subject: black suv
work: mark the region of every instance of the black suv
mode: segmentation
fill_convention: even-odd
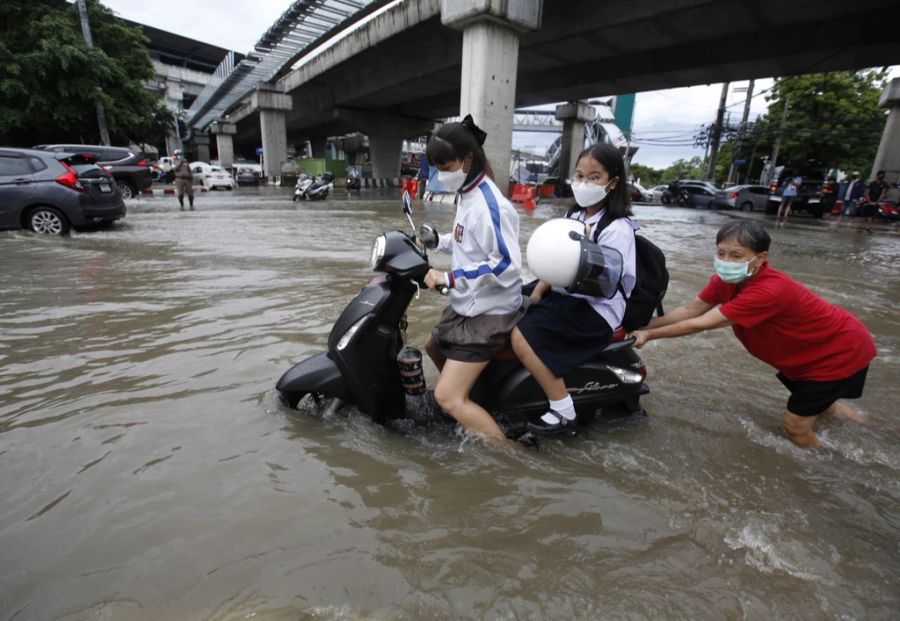
[[[775,180],[770,183],[771,194],[767,206],[766,213],[771,215],[777,213],[785,187],[797,176],[801,177],[802,181],[791,207],[793,211],[805,211],[817,218],[821,218],[824,212],[824,208],[821,202],[821,191],[825,181],[826,171],[822,168],[811,166],[784,165],[775,168]]]
[[[110,172],[119,188],[123,199],[128,199],[136,197],[143,190],[152,186],[152,174],[148,160],[142,155],[127,148],[77,144],[52,144],[50,145],[39,145],[33,148],[57,152],[61,152],[93,156],[96,162],[103,166]]]

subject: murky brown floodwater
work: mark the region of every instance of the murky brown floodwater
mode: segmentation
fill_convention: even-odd
[[[57,241],[18,232],[0,233],[0,619],[655,619],[889,619],[900,615],[900,423],[898,419],[900,236],[832,232],[807,221],[774,233],[773,262],[860,316],[876,336],[879,352],[859,407],[870,416],[871,426],[826,421],[821,452],[798,450],[778,430],[786,394],[771,369],[747,355],[728,330],[651,344],[642,352],[650,367],[649,417],[596,422],[582,437],[509,456],[456,436],[397,434],[343,410],[325,418],[295,417],[277,401],[273,383],[290,364],[323,347],[333,319],[367,278],[370,241],[383,229],[404,227],[396,204],[365,200],[293,206],[285,193],[200,196],[198,213],[175,213],[171,197],[137,201],[123,224]],[[689,300],[710,274],[714,232],[727,214],[639,206],[646,234],[666,250],[672,273],[669,306]],[[410,335],[421,343],[445,302],[432,293],[412,306]],[[522,244],[535,226],[561,209],[545,207],[522,217]],[[416,208],[445,231],[453,216],[449,208]]]

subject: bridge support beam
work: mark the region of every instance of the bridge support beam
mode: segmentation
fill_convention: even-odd
[[[211,126],[211,130],[216,138],[218,157],[221,166],[225,168],[231,168],[234,163],[234,155],[233,138],[237,131],[236,125],[222,121],[216,121]]]
[[[281,173],[281,167],[287,160],[287,134],[286,119],[287,113],[293,108],[292,97],[271,86],[260,86],[252,95],[250,105],[251,109],[259,110],[260,125],[263,154],[263,173],[270,183],[277,183]]]
[[[509,174],[520,33],[540,27],[543,0],[522,0],[513,3],[502,0],[441,0],[441,18],[443,24],[463,31],[462,71],[460,101],[460,115],[471,114],[477,125],[487,132],[484,150],[494,170],[499,187],[505,191]]]
[[[563,121],[563,129],[560,152],[559,165],[559,175],[568,178],[573,174],[577,161],[578,156],[584,148],[585,129],[586,123],[594,120],[596,116],[596,110],[586,102],[579,101],[562,104],[556,107],[555,114],[555,119]]]
[[[192,141],[196,150],[196,156],[198,161],[206,162],[210,162],[210,139],[209,135],[205,134],[194,133],[192,137]]]
[[[900,184],[900,78],[894,78],[885,88],[880,98],[879,105],[890,109],[874,163],[870,179],[874,178],[876,173],[881,170],[886,171],[885,181]]]

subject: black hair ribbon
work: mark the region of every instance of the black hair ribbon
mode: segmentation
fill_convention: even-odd
[[[478,144],[482,146],[484,144],[487,134],[475,124],[471,114],[467,114],[461,123],[461,124],[473,134]]]

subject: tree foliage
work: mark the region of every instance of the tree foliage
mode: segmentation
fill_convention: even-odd
[[[65,0],[31,0],[5,4],[0,14],[0,143],[22,146],[51,142],[100,143],[95,103],[101,102],[106,110],[111,140],[116,144],[156,142],[171,123],[171,118],[158,95],[145,87],[144,82],[153,79],[154,71],[145,46],[146,40],[142,32],[118,19],[97,0],[87,0],[94,48],[85,47],[76,7]]]
[[[767,98],[769,104],[767,112],[757,119],[753,132],[742,150],[741,157],[748,160],[752,147],[757,147],[757,162],[764,155],[770,155],[778,134],[785,103],[788,102],[788,114],[779,150],[777,164],[814,162],[826,169],[838,165],[847,170],[868,170],[872,165],[884,127],[886,111],[878,107],[878,100],[886,82],[887,73],[881,71],[861,70],[857,71],[844,71],[777,78]]]

